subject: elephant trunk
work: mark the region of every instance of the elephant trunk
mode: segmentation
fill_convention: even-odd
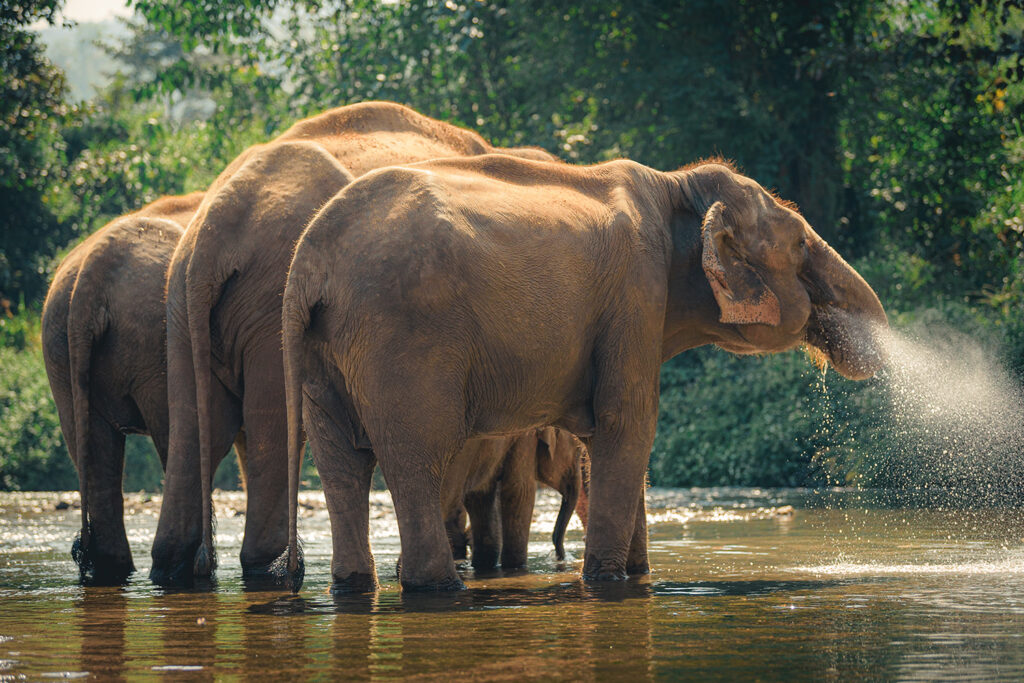
[[[811,299],[812,311],[805,334],[807,344],[821,352],[832,366],[845,377],[855,380],[871,378],[885,362],[884,338],[888,325],[886,314],[876,294],[863,278],[820,238],[810,245],[810,267],[803,277]]]

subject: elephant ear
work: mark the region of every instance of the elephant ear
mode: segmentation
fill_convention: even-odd
[[[731,228],[724,221],[724,204],[720,201],[714,203],[707,212],[702,225],[703,241],[702,266],[721,312],[720,322],[730,324],[762,324],[776,326],[780,323],[780,301],[757,272],[748,264]]]

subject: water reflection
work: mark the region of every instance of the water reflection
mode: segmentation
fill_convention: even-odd
[[[129,516],[140,574],[122,588],[80,587],[62,540],[74,532],[76,520],[53,511],[38,494],[0,503],[0,676],[131,679],[154,674],[208,678],[316,677],[373,680],[401,677],[485,680],[535,678],[605,679],[744,678],[1020,678],[1024,673],[1024,532],[1013,510],[968,511],[857,506],[852,495],[839,506],[821,506],[821,499],[845,494],[731,489],[722,491],[654,491],[650,499],[652,576],[594,586],[577,581],[578,564],[556,565],[542,523],[531,547],[530,572],[464,573],[469,590],[454,594],[402,594],[393,575],[382,571],[383,590],[375,595],[330,594],[330,536],[318,509],[305,519],[309,576],[299,596],[243,582],[240,568],[226,560],[211,591],[157,589],[146,582],[145,542],[153,533],[153,516]],[[372,524],[374,549],[381,567],[392,566],[399,548],[391,510],[377,500]],[[222,558],[236,558],[241,522],[225,515],[220,536]],[[567,540],[570,554],[581,556],[582,532],[576,529]],[[557,511],[557,500],[540,498],[537,518]]]
[[[97,588],[83,591],[81,598],[73,603],[78,615],[80,638],[79,665],[82,671],[108,680],[125,678],[127,655],[126,627],[128,620],[128,600],[125,590],[119,587]]]

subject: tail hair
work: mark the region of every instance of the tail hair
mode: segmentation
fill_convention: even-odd
[[[296,538],[295,543],[290,543],[287,549],[270,564],[269,571],[278,583],[294,593],[298,593],[303,583],[305,571],[303,545],[300,539]]]

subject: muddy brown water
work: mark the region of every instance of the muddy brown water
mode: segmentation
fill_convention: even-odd
[[[397,530],[387,493],[373,494],[372,541],[384,588],[376,595],[333,598],[329,593],[330,537],[322,496],[304,492],[302,525],[308,573],[301,595],[244,589],[237,561],[243,519],[239,494],[218,494],[220,568],[217,584],[209,591],[167,591],[152,586],[146,578],[159,501],[129,497],[129,536],[139,571],[125,588],[80,587],[67,551],[80,517],[76,509],[54,510],[57,501],[75,502],[76,494],[0,494],[0,680],[164,676],[195,679],[278,678],[490,680],[797,679],[1021,679],[1024,675],[1024,531],[1017,510],[966,511],[881,505],[857,492],[733,489],[649,491],[652,575],[612,585],[587,586],[577,581],[578,559],[559,566],[546,539],[558,508],[554,495],[539,494],[528,573],[479,575],[463,573],[469,590],[453,595],[402,595],[396,585]],[[576,525],[570,532],[567,548],[577,559],[582,551],[582,531]]]

